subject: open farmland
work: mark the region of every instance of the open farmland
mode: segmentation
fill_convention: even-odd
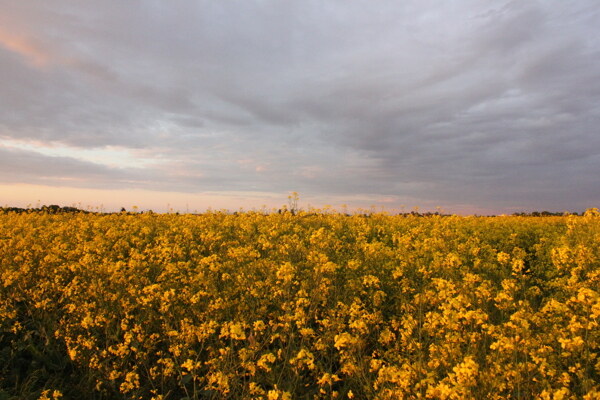
[[[147,214],[23,213],[0,213],[0,398],[191,399],[374,399],[428,398],[437,399],[541,399],[600,398],[600,215],[592,209],[583,216],[545,217],[491,217],[355,215],[332,213],[208,213],[200,215]]]

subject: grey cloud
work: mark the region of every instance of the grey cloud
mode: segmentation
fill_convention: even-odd
[[[448,207],[468,203],[499,210],[521,207],[566,209],[591,206],[598,198],[593,171],[599,170],[600,78],[600,15],[594,1],[557,2],[521,1],[440,3],[435,1],[381,2],[375,8],[369,1],[300,2],[123,2],[113,1],[90,3],[63,1],[50,5],[0,0],[2,25],[26,39],[47,61],[40,66],[0,42],[0,73],[8,79],[0,90],[0,138],[29,139],[92,148],[119,146],[133,149],[164,163],[145,172],[158,190],[300,191],[314,197],[356,195],[409,197]],[[33,173],[21,175],[23,180],[35,179]]]
[[[0,148],[0,183],[29,183],[56,186],[65,186],[112,189],[133,187],[142,188],[149,185],[152,180],[152,176],[139,169],[130,169],[110,168],[103,165],[82,161],[70,157],[48,156],[32,151],[17,150],[13,149]]]

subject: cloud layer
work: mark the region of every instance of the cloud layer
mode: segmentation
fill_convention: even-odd
[[[0,0],[0,75],[0,181],[110,189],[128,188],[197,193],[212,191],[283,193],[294,190],[320,204],[355,198],[396,207],[402,204],[507,212],[536,209],[575,210],[598,205],[600,160],[600,16],[595,1],[468,1],[441,3],[432,1],[378,2],[356,1],[172,1],[37,2]],[[87,156],[115,150],[127,153],[140,164],[110,162]],[[47,149],[63,149],[59,157]]]

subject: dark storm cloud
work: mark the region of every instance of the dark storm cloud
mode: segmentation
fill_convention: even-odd
[[[5,77],[0,93],[0,138],[85,148],[124,147],[157,160],[156,165],[122,178],[142,187],[148,179],[154,189],[189,191],[215,190],[280,192],[294,189],[315,199],[356,195],[405,199],[447,207],[468,204],[497,211],[529,208],[576,209],[597,205],[599,195],[594,172],[600,170],[600,31],[600,14],[592,1],[419,2],[318,1],[141,2],[14,2],[0,0],[0,74]],[[34,163],[21,173],[4,173],[17,162],[13,156],[2,163],[3,178],[30,182],[43,175],[44,162]],[[116,170],[95,165],[86,177],[89,185],[103,187],[113,181]]]

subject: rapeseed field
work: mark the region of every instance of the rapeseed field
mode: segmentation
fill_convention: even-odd
[[[84,213],[0,212],[0,399],[446,399],[599,399],[600,395],[600,214],[593,208],[581,216],[524,217],[520,216],[480,217],[393,215],[380,214],[348,215],[332,212],[235,213],[209,212],[201,215],[136,213],[104,214]]]

